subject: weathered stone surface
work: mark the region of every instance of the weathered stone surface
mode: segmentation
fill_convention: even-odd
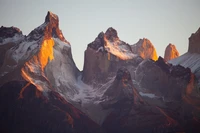
[[[151,42],[146,38],[142,38],[144,39],[139,39],[139,40],[136,44],[132,45],[131,45],[133,53],[134,53],[140,56],[144,59],[148,59],[157,60],[158,58],[156,50]]]
[[[200,54],[200,27],[198,30],[189,37],[189,45],[188,52],[192,53],[196,53]]]
[[[166,46],[164,57],[165,61],[168,61],[173,59],[179,57],[179,53],[176,48],[175,45],[174,45],[170,43],[167,47]]]

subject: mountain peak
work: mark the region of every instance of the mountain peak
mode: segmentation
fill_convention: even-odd
[[[58,16],[50,11],[49,10],[46,16],[45,21],[45,22],[49,22],[58,23],[59,21]]]
[[[200,53],[200,47],[199,49],[200,45],[200,26],[199,29],[189,37],[189,47],[188,52],[193,53]]]
[[[170,60],[178,57],[179,55],[179,53],[176,48],[174,44],[168,43],[170,44],[166,47],[165,52],[165,53],[164,57],[165,61],[169,61]]]
[[[151,59],[156,60],[158,59],[156,50],[150,40],[146,38],[142,38],[144,39],[139,39],[139,40],[136,44],[132,45],[131,44],[132,51],[133,53],[138,55],[142,57],[143,59],[147,59],[147,58]]]
[[[117,39],[119,39],[118,36],[117,32],[114,28],[110,27],[110,29],[109,27],[105,33],[106,38],[111,41],[113,41]]]
[[[59,28],[59,19],[57,15],[49,11],[48,12],[45,18],[45,22],[43,24],[36,28],[32,31],[31,32],[28,36],[28,38],[32,40],[36,40],[44,36],[47,39],[49,39],[53,37],[55,38],[59,38],[60,40],[69,44],[70,43],[66,40],[65,39],[63,35],[61,30]]]

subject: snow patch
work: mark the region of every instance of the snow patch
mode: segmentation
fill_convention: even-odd
[[[84,102],[89,102],[91,98],[92,98],[96,95],[95,94],[94,88],[93,88],[90,86],[86,84],[81,80],[82,76],[81,74],[77,79],[77,81],[75,85],[77,87],[78,91],[78,93],[74,95],[74,96],[73,100],[76,101],[81,101],[81,103]]]
[[[190,52],[186,53],[183,55],[179,57],[169,61],[169,63],[173,64],[174,65],[179,65],[179,64],[185,67],[185,68],[189,67],[194,74],[195,72],[199,71],[200,65],[200,54],[194,53],[188,53]]]
[[[10,42],[15,42],[16,43],[24,39],[24,36],[20,34],[16,34],[12,37],[4,39],[2,43],[0,43],[0,45],[4,45]]]
[[[29,57],[31,51],[37,47],[38,45],[37,41],[33,41],[31,42],[22,42],[17,49],[14,48],[8,51],[11,55],[12,56],[12,60],[13,58],[17,64],[19,61],[19,60],[23,60],[27,58],[28,57]],[[28,50],[29,49],[31,50]]]
[[[106,39],[105,38],[106,43],[105,48],[107,51],[120,58],[121,59],[125,60],[134,58],[135,56],[136,58],[136,55],[132,53],[132,51],[128,48],[129,47],[123,44],[120,43],[123,43],[119,40],[112,42]]]
[[[70,44],[66,43],[67,42],[62,41],[58,38],[53,38],[55,42],[55,44],[59,44],[58,45],[62,50],[64,46],[71,47]]]
[[[103,51],[104,49],[102,46],[101,47],[100,46],[96,52],[97,54],[99,51]]]
[[[144,97],[154,98],[158,98],[155,94],[147,93],[139,92],[140,95]]]

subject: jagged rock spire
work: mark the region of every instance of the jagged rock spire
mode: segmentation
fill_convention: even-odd
[[[114,41],[115,39],[119,39],[118,36],[117,32],[114,28],[110,27],[110,29],[109,27],[105,33],[106,38],[111,41]]]
[[[174,45],[170,43],[166,48],[165,50],[165,54],[164,57],[165,61],[169,61],[170,60],[178,57],[179,55],[179,53],[176,48],[175,45]]]
[[[59,19],[57,15],[49,11],[48,12],[46,16],[45,21],[45,22],[49,23],[47,22],[58,24],[59,23]],[[57,24],[57,26],[58,26],[58,25]]]
[[[155,48],[151,42],[151,41],[146,38],[142,38],[144,39],[139,39],[139,41],[135,44],[130,47],[132,47],[132,51],[133,53],[138,55],[142,57],[144,59],[148,59],[157,60],[158,58],[157,53]]]

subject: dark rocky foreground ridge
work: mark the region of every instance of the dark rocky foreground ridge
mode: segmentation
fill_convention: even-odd
[[[0,132],[7,133],[36,133],[95,133],[175,133],[180,132],[189,133],[193,132],[196,133],[200,132],[200,98],[199,87],[200,81],[198,72],[200,65],[198,57],[199,55],[199,30],[189,38],[189,53],[188,55],[167,61],[161,57],[157,57],[156,51],[152,43],[146,38],[139,40],[135,45],[130,45],[119,38],[116,30],[111,27],[105,32],[100,32],[96,39],[90,43],[85,51],[84,64],[84,68],[82,72],[78,70],[71,54],[71,45],[64,37],[59,27],[59,17],[51,12],[48,12],[44,23],[32,31],[29,35],[25,36],[18,28],[12,27],[0,27],[0,34],[0,117]],[[172,57],[174,53],[169,50],[168,57]],[[190,58],[193,62],[183,62]]]

